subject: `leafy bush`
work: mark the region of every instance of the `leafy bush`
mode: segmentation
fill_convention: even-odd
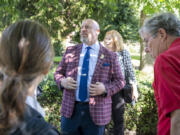
[[[63,46],[61,42],[62,41],[56,40],[55,40],[53,44],[55,55],[56,56],[62,56],[64,52]]]
[[[61,62],[62,57],[60,56],[55,56],[54,59],[54,63],[59,64],[60,60]]]
[[[62,93],[58,88],[54,80],[54,78],[55,66],[48,74],[40,85],[42,87],[43,91],[42,95],[39,98],[38,96],[38,100],[44,109],[46,113],[46,115],[45,119],[50,123],[59,129],[60,129],[60,116],[61,116],[60,112],[62,97]]]
[[[125,107],[127,107],[125,114],[125,125],[126,129],[132,130],[136,130],[137,134],[138,135],[156,135],[157,117],[158,119],[157,112],[157,107],[154,95],[154,92],[152,88],[152,76],[148,76],[148,75],[143,73],[143,72],[136,71],[136,76],[138,81],[139,93],[140,95],[138,101],[134,107],[133,107],[129,104]]]

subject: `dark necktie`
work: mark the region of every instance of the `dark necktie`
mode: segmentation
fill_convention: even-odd
[[[85,54],[82,66],[81,74],[80,79],[79,93],[79,97],[80,101],[85,101],[87,98],[87,92],[88,88],[87,90],[88,80],[88,76],[89,66],[90,52],[91,47],[87,47],[86,50],[87,48],[86,54]]]

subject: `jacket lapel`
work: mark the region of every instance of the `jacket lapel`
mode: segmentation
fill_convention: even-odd
[[[78,44],[76,48],[75,54],[74,58],[75,56],[74,61],[75,62],[74,65],[75,69],[74,74],[74,78],[76,81],[77,76],[79,63],[81,50],[82,50],[82,44]]]
[[[98,56],[98,58],[94,72],[92,79],[92,81],[90,82],[95,83],[96,81],[96,80],[98,72],[100,72],[101,67],[104,61],[104,57],[105,57],[103,49],[104,49],[100,43],[100,48]]]

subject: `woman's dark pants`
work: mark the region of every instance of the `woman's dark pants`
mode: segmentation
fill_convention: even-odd
[[[113,134],[114,135],[124,135],[124,117],[125,105],[124,98],[123,100],[121,92],[120,92],[116,93],[116,94],[112,96],[112,118],[114,123]]]

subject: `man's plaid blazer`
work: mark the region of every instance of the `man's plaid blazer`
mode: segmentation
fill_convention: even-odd
[[[103,95],[91,97],[89,98],[94,100],[94,104],[89,104],[89,108],[91,117],[93,121],[96,125],[105,125],[109,123],[111,118],[111,107],[112,103],[111,96],[121,90],[124,86],[124,79],[123,79],[119,63],[117,57],[115,53],[110,51],[101,45],[100,44],[100,48],[98,58],[94,72],[91,83],[93,84],[97,82],[102,82],[105,86],[107,92],[107,96],[101,96]],[[60,83],[62,78],[67,77],[71,77],[75,80],[77,80],[77,75],[80,56],[80,55],[82,48],[82,44],[78,44],[80,45],[72,46],[67,48],[65,53],[54,75],[55,79],[56,82],[59,88],[61,89]],[[73,90],[63,89],[63,97],[61,109],[61,115],[67,118],[69,118],[72,116],[75,103],[75,93]]]

